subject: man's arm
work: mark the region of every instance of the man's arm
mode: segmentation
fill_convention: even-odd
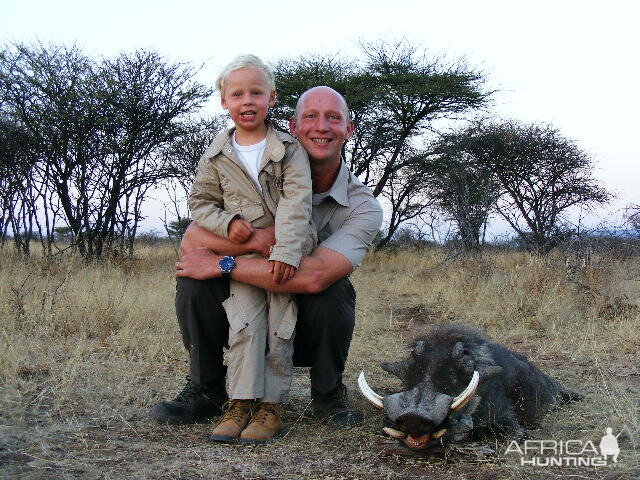
[[[351,273],[352,266],[349,260],[341,254],[327,248],[317,247],[310,255],[302,258],[299,270],[293,278],[284,283],[277,284],[273,280],[273,276],[269,269],[269,263],[263,258],[236,258],[236,267],[231,271],[231,278],[240,282],[250,284],[266,290],[289,293],[317,293],[324,290],[335,282]],[[184,253],[180,261],[176,263],[176,277],[187,277],[201,280],[220,277],[221,273],[218,264],[221,257],[206,248],[197,248]]]
[[[192,222],[186,230],[181,242],[180,247],[182,254],[197,248],[207,248],[221,255],[231,255],[236,256],[251,253],[258,253],[266,258],[269,254],[270,248],[275,242],[275,235],[273,227],[262,229],[255,229],[249,239],[242,243],[235,243],[227,238],[216,235],[203,227],[199,226],[196,222]]]

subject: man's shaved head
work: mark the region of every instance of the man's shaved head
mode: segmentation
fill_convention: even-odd
[[[302,111],[305,97],[314,92],[323,91],[333,94],[338,100],[341,106],[342,112],[345,119],[349,120],[350,116],[348,108],[347,103],[343,96],[333,88],[326,86],[316,86],[309,89],[300,95],[296,107],[294,115],[297,121],[301,120],[300,119],[300,115]]]
[[[348,141],[353,132],[354,126],[351,120],[345,99],[335,90],[326,86],[318,86],[308,90],[300,96],[294,117],[291,118],[289,123],[291,133],[297,138],[308,153],[312,166],[317,167],[324,164],[330,164],[332,169],[337,169],[340,164],[343,144]]]

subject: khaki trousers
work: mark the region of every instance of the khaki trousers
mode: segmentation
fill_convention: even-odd
[[[297,316],[297,309],[294,295],[271,292],[249,285],[230,280],[230,294],[223,304],[229,323],[229,332],[227,362],[227,389],[230,399],[261,399],[266,402],[279,403],[287,403],[293,368],[294,335]]]
[[[342,278],[322,292],[314,294],[298,294],[296,300],[299,311],[294,342],[294,366],[311,367],[310,372],[312,395],[328,393],[341,383],[355,322],[355,293],[348,278]],[[176,313],[184,346],[189,354],[189,375],[193,382],[208,388],[217,388],[224,384],[227,369],[223,362],[223,351],[227,343],[230,330],[227,315],[222,305],[230,296],[229,280],[220,278],[205,280],[196,280],[188,278],[177,278],[176,294]]]

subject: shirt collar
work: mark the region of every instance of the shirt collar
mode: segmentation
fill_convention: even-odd
[[[284,157],[285,149],[283,142],[291,142],[294,140],[286,134],[276,131],[270,123],[267,123],[266,148],[268,158],[273,161],[279,161]],[[225,149],[225,147],[228,143],[227,151],[231,154],[231,138],[235,130],[235,126],[226,131],[224,135],[220,135],[216,137],[207,152],[208,157],[212,157],[218,154]]]
[[[325,194],[332,197],[336,202],[343,206],[348,207],[349,205],[348,194],[348,190],[350,173],[344,161],[341,161],[340,169],[336,178],[331,188]]]

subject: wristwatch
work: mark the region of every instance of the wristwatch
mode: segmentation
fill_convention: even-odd
[[[224,256],[219,262],[219,267],[221,271],[223,277],[229,278],[231,272],[236,265],[235,257],[231,256]]]

